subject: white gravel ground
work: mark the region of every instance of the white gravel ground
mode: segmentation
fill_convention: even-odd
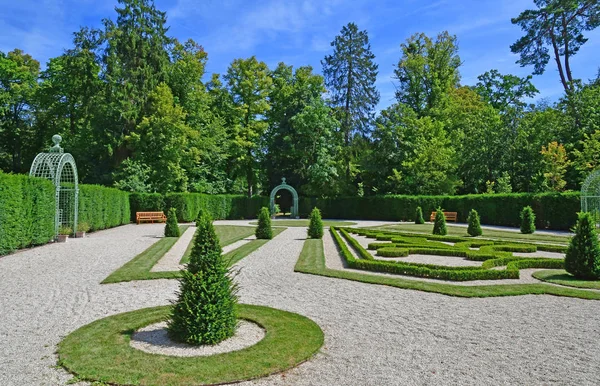
[[[595,385],[600,383],[600,302],[547,296],[529,296],[477,299],[465,299],[296,273],[293,268],[303,245],[306,232],[305,228],[290,228],[237,264],[242,268],[239,277],[241,302],[265,305],[299,313],[312,319],[321,326],[325,334],[325,344],[320,354],[310,361],[285,373],[245,383],[249,385],[494,385],[500,384],[545,385]],[[96,233],[87,238],[42,247],[0,258],[0,385],[64,385],[71,376],[51,367],[56,364],[55,347],[62,337],[77,328],[101,317],[144,307],[167,304],[177,289],[177,281],[161,280],[105,285],[98,284],[102,279],[153,243],[162,232],[164,224],[131,225]]]
[[[256,344],[265,337],[265,330],[257,324],[248,321],[240,320],[234,336],[215,345],[193,346],[176,342],[169,338],[167,331],[167,323],[163,322],[147,326],[139,330],[133,334],[130,343],[132,347],[149,353],[182,357],[186,357],[207,356],[237,351]]]

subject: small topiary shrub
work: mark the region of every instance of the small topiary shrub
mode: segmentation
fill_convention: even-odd
[[[446,235],[447,233],[446,221],[445,217],[441,208],[438,208],[436,212],[436,217],[435,215],[433,233],[435,235]]]
[[[165,237],[178,237],[180,236],[180,232],[177,220],[177,212],[175,208],[170,208],[168,212],[165,228]]]
[[[416,210],[415,217],[415,224],[424,224],[425,222],[423,216],[422,209],[419,205]]]
[[[578,220],[575,229],[575,236],[571,239],[566,253],[565,262],[565,270],[577,278],[588,280],[596,280],[600,279],[600,247],[597,235],[595,229],[595,223],[592,217],[589,213],[579,213]]]
[[[323,235],[323,221],[322,223],[321,213],[319,209],[315,207],[312,211],[310,215],[310,221],[308,231],[308,237],[314,239],[322,239]]]
[[[467,219],[468,225],[467,232],[469,235],[474,237],[481,236],[483,232],[482,231],[480,224],[480,220],[478,212],[474,209],[472,209],[469,214]]]
[[[271,224],[270,212],[268,208],[262,207],[258,215],[258,224],[255,233],[257,239],[272,239],[273,235],[272,231]]]
[[[531,234],[535,232],[535,214],[530,206],[527,206],[522,209],[520,216],[521,222],[520,230],[522,234]]]
[[[198,227],[187,269],[183,271],[177,301],[175,301],[171,317],[168,323],[168,334],[173,340],[196,345],[214,345],[234,335],[237,323],[237,316],[235,310],[237,302],[237,287],[233,281],[230,270],[224,262],[221,255],[221,248],[210,217],[205,215],[197,221]]]

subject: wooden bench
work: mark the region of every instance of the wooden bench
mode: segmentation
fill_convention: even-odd
[[[136,212],[136,220],[137,224],[139,224],[144,221],[149,222],[166,222],[166,217],[163,211],[159,212]]]
[[[457,222],[457,212],[443,212],[444,215],[446,219],[446,221],[452,221]],[[436,212],[432,212],[430,218],[430,222],[432,222],[435,220]]]

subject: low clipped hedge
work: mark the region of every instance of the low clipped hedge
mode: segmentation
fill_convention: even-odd
[[[349,268],[444,280],[456,281],[518,279],[520,269],[529,268],[554,268],[559,269],[564,266],[564,260],[560,259],[528,258],[513,256],[511,252],[535,252],[539,246],[528,244],[492,244],[488,241],[474,241],[464,242],[459,247],[431,248],[428,241],[423,242],[421,237],[417,237],[413,245],[408,244],[395,244],[393,240],[397,240],[398,234],[391,234],[373,233],[366,230],[340,228],[339,232],[360,258],[355,258],[337,232],[336,227],[331,227],[331,232]],[[377,250],[377,255],[384,257],[404,257],[410,254],[427,254],[432,255],[455,256],[483,262],[481,267],[474,266],[457,267],[396,261],[387,261],[375,260],[371,254],[361,246],[359,242],[350,236],[349,231],[379,240],[389,239],[392,243],[371,243],[368,248]],[[432,236],[430,239],[447,241],[455,237]],[[475,251],[468,248],[477,244],[482,245],[480,250]],[[506,266],[505,270],[494,270],[490,268]]]
[[[0,172],[0,255],[4,255],[18,249],[47,243],[55,237],[55,191],[54,186],[50,181],[37,178],[31,178],[25,175],[11,175]]]
[[[129,193],[117,189],[94,185],[79,185],[79,200],[78,223],[87,222],[90,226],[90,231],[95,231],[115,227],[121,225],[130,223],[130,202]]]
[[[532,206],[536,216],[536,228],[541,229],[570,230],[575,224],[577,219],[577,213],[580,209],[580,195],[577,191],[568,193],[547,193],[535,194],[525,193],[469,195],[459,196],[407,196],[397,195],[362,197],[322,198],[300,198],[299,208],[300,216],[304,217],[308,215],[313,207],[319,207],[324,218],[335,219],[378,220],[401,221],[414,221],[415,209],[420,205],[426,218],[439,207],[446,211],[458,212],[458,222],[466,222],[469,213],[473,208],[479,213],[482,224],[518,227],[520,223],[520,212],[524,206]]]

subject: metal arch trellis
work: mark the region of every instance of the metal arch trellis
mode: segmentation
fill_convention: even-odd
[[[592,213],[598,220],[600,212],[600,170],[594,171],[587,177],[582,186],[581,193],[581,212],[587,212]]]
[[[70,228],[74,234],[77,230],[79,193],[77,168],[75,161],[72,155],[63,151],[59,144],[63,140],[59,135],[55,135],[51,138],[54,144],[47,152],[38,154],[33,161],[30,171],[30,176],[43,178],[51,180],[55,187],[55,235],[59,235],[59,229],[61,226]]]
[[[291,186],[286,183],[286,178],[282,178],[282,184],[276,187],[271,191],[270,198],[270,210],[273,215],[275,211],[275,196],[278,191],[284,189],[290,191],[293,197],[293,205],[291,209],[291,217],[298,219],[299,217],[298,212],[299,214],[298,207],[298,195],[295,189]]]

